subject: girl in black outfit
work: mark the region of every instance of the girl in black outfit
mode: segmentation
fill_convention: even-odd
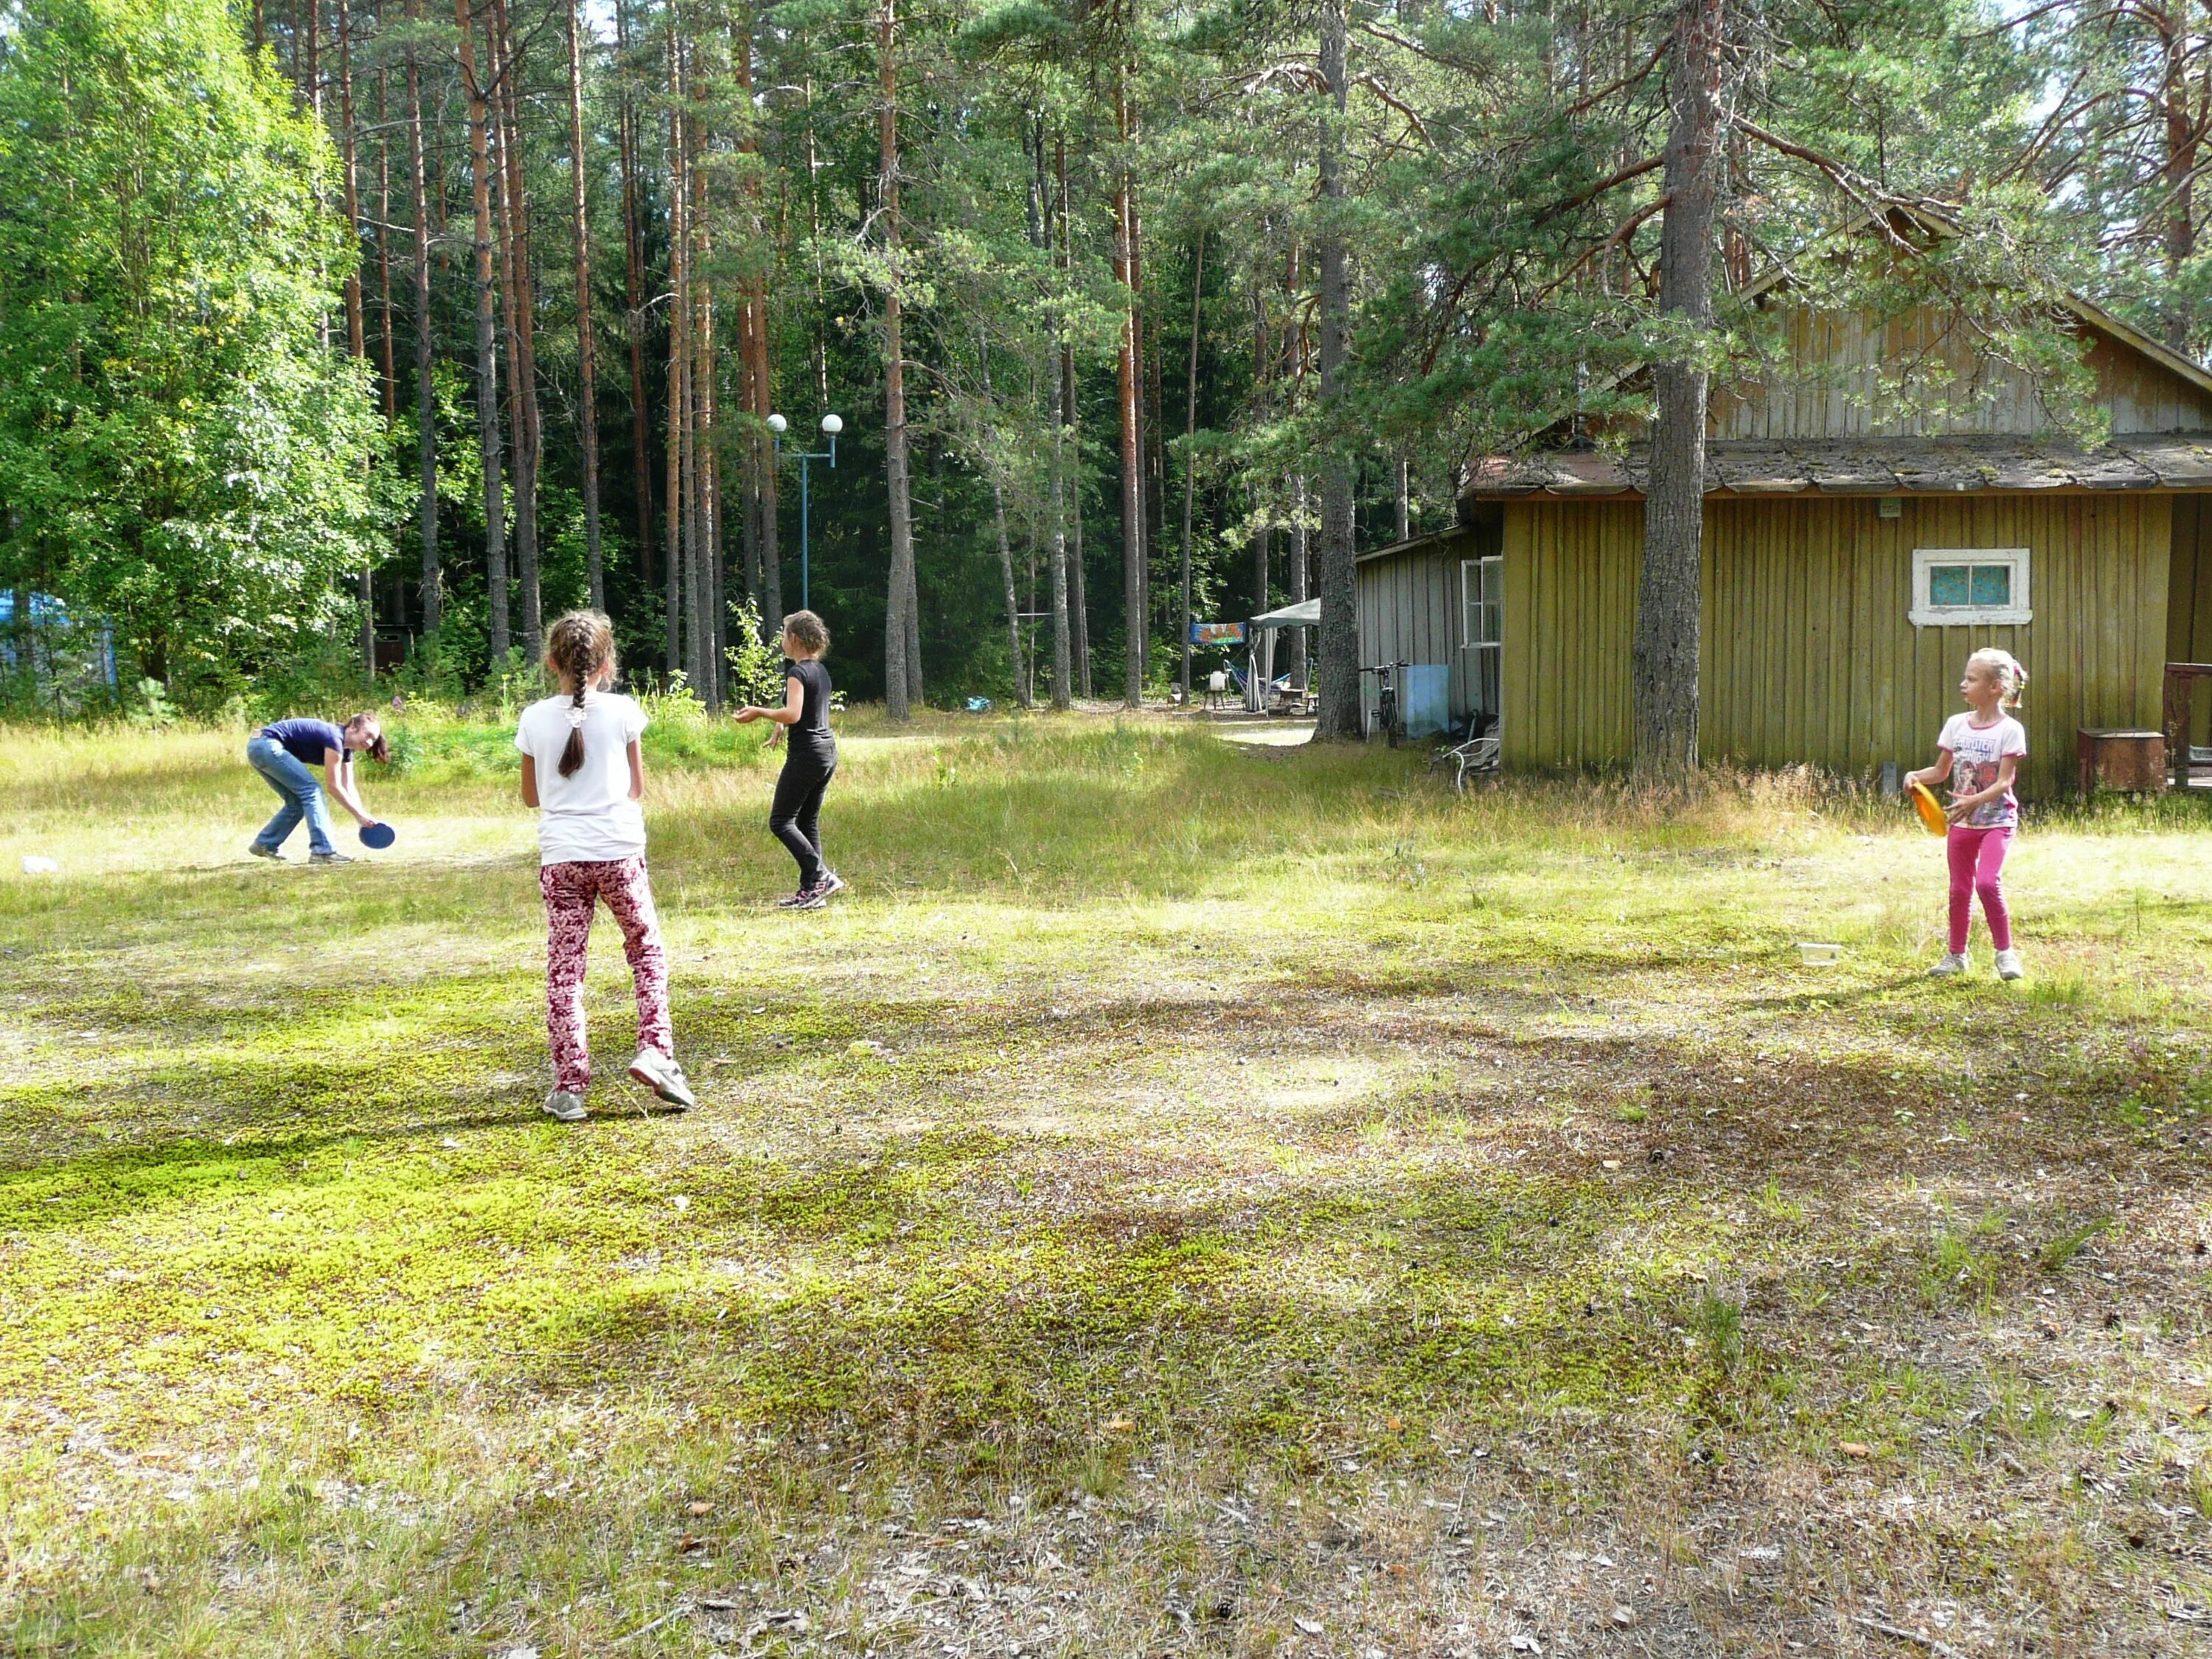
[[[822,860],[818,824],[820,805],[837,765],[837,750],[829,723],[832,684],[820,660],[830,643],[825,625],[813,611],[802,610],[785,618],[781,643],[786,657],[786,703],[777,708],[744,707],[734,716],[739,723],[765,719],[786,728],[786,756],[771,806],[770,827],[799,865],[799,887],[794,894],[778,902],[779,908],[816,909],[847,884]]]

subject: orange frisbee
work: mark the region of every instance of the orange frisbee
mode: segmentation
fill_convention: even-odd
[[[1950,826],[1944,809],[1924,784],[1916,781],[1911,785],[1911,793],[1914,807],[1924,826],[1931,835],[1946,836]]]

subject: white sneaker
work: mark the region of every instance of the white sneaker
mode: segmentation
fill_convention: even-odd
[[[1930,977],[1946,977],[1961,975],[1968,970],[1968,960],[1963,953],[1946,953],[1928,971]]]
[[[2000,979],[2009,981],[2021,980],[2025,975],[2025,969],[2017,949],[2007,949],[1996,951],[1995,960],[1996,970]]]
[[[673,1058],[641,1048],[628,1067],[631,1077],[653,1091],[659,1098],[681,1110],[690,1110],[696,1103],[682,1068]]]
[[[587,1113],[581,1094],[564,1091],[556,1089],[549,1094],[543,1104],[543,1110],[562,1122],[573,1123],[586,1121]]]

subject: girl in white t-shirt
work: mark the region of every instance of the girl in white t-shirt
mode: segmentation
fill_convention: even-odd
[[[580,611],[562,617],[549,631],[545,665],[560,679],[562,693],[532,704],[520,717],[514,744],[522,755],[521,799],[540,811],[541,886],[549,925],[548,1026],[556,1076],[544,1109],[563,1122],[582,1121],[591,1073],[583,998],[588,938],[598,901],[605,900],[623,933],[638,1009],[638,1050],[629,1068],[631,1076],[680,1110],[696,1103],[673,1051],[665,959],[645,863],[646,835],[641,806],[645,781],[639,738],[648,722],[633,699],[605,690],[617,666],[611,624],[605,615]]]
[[[1972,901],[1978,895],[1996,951],[1995,966],[2000,977],[2011,981],[2024,977],[2024,967],[2012,940],[2009,915],[2002,883],[2002,869],[2018,824],[2019,804],[2013,787],[2019,761],[2028,751],[2024,727],[2009,712],[2018,706],[2029,677],[2023,666],[2004,650],[1987,647],[1969,656],[1960,690],[1970,709],[1947,720],[1938,740],[1939,757],[1932,767],[1907,775],[1907,784],[1952,782],[1947,850],[1950,879],[1948,952],[1929,971],[1937,977],[1965,972]]]

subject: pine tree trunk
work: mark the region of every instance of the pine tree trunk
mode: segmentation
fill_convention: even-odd
[[[1320,123],[1319,173],[1323,220],[1319,244],[1321,288],[1319,311],[1320,424],[1332,447],[1324,455],[1318,578],[1320,605],[1318,741],[1350,741],[1361,737],[1351,466],[1340,447],[1344,434],[1344,375],[1348,350],[1349,302],[1348,255],[1343,239],[1342,125],[1347,107],[1346,0],[1323,0],[1320,60],[1328,99]]]
[[[626,55],[629,50],[627,5],[616,5],[619,163],[622,168],[625,266],[625,332],[629,349],[632,401],[631,429],[637,572],[640,582],[649,585],[653,579],[652,550],[653,501],[649,444],[651,417],[644,364],[644,253],[638,210],[637,185],[641,148],[636,113],[631,101]]]
[[[751,356],[748,380],[753,390],[752,412],[760,424],[750,436],[756,485],[757,538],[760,563],[761,623],[764,639],[776,634],[785,611],[779,532],[779,482],[775,468],[774,445],[764,427],[768,416],[774,412],[774,392],[768,349],[769,315],[764,283],[757,285],[749,307],[753,322],[748,347]]]
[[[500,207],[505,252],[503,295],[507,303],[516,549],[526,662],[533,668],[542,657],[544,626],[537,518],[538,483],[543,447],[536,384],[534,340],[535,292],[529,246],[528,204],[520,144],[519,83],[520,46],[512,33],[505,0],[492,0],[495,61],[501,64],[495,104],[501,172]]]
[[[1145,519],[1142,490],[1143,458],[1139,413],[1141,388],[1133,178],[1125,157],[1118,168],[1115,199],[1115,273],[1123,287],[1123,308],[1118,361],[1125,633],[1124,707],[1141,707],[1146,633]],[[1117,137],[1127,146],[1131,125],[1127,83],[1128,70],[1117,67],[1115,94]]]
[[[1071,707],[1071,647],[1067,601],[1064,480],[1062,471],[1065,445],[1060,316],[1056,309],[1048,308],[1047,354],[1043,368],[1049,388],[1045,397],[1051,428],[1047,482],[1049,541],[1046,551],[1048,599],[1051,621],[1051,702],[1057,710]],[[1040,112],[1024,137],[1030,164],[1030,194],[1031,240],[1048,265],[1056,263],[1055,202],[1047,162],[1044,121]],[[1033,369],[1031,397],[1037,388]],[[1032,608],[1035,598],[1032,570]]]
[[[693,67],[690,43],[678,43],[678,82],[671,116],[671,139],[681,156],[671,192],[684,198],[680,234],[684,245],[683,280],[677,287],[672,307],[683,315],[684,369],[675,418],[679,459],[678,485],[680,510],[678,522],[684,580],[682,656],[693,691],[705,698],[703,543],[699,516],[699,462],[696,420],[697,384],[701,372],[696,289],[698,286],[690,123],[684,112]]]
[[[1685,780],[1698,765],[1702,507],[1709,374],[1694,359],[1680,357],[1652,365],[1656,410],[1644,512],[1644,535],[1632,665],[1636,769],[1640,775],[1671,781]],[[1674,22],[1668,82],[1671,115],[1663,170],[1667,198],[1662,225],[1660,313],[1699,329],[1711,321],[1711,241],[1718,131],[1722,0],[1684,0]]]
[[[387,429],[395,429],[398,417],[390,245],[392,225],[390,170],[390,125],[388,66],[380,66],[377,76],[379,143],[378,150],[379,225],[377,240],[380,311],[380,356],[383,398]]]
[[[319,55],[322,21],[319,0],[308,0],[305,33],[304,90],[309,110],[319,125],[323,112],[322,83]]]
[[[899,260],[900,250],[896,0],[881,0],[878,34],[880,104],[878,112],[879,167],[878,198],[884,229],[886,264],[886,289],[884,300],[883,343],[886,383],[886,473],[890,505],[890,556],[885,636],[887,711],[892,720],[905,720],[920,693],[910,679],[911,659],[919,653],[909,649],[915,585],[903,368]]]
[[[1052,431],[1048,483],[1052,537],[1049,567],[1053,662],[1053,707],[1064,711],[1072,707],[1072,641],[1064,466],[1066,445],[1064,394],[1057,325],[1051,334],[1051,371],[1053,388],[1050,398]]]
[[[1411,538],[1409,462],[1401,457],[1395,465],[1395,539],[1402,543]]]
[[[1300,474],[1292,480],[1291,492],[1293,516],[1289,535],[1287,583],[1290,603],[1301,605],[1310,598],[1310,580],[1307,480]],[[1310,690],[1310,665],[1309,660],[1309,629],[1302,626],[1291,630],[1289,669],[1294,684],[1302,696]]]
[[[420,67],[415,47],[409,46],[405,58],[409,103],[410,164],[413,184],[413,285],[416,359],[419,505],[418,515],[422,554],[421,590],[423,632],[434,635],[442,624],[442,573],[439,544],[436,415],[434,376],[434,341],[431,308],[428,179],[423,134]],[[411,22],[419,19],[419,0],[408,0],[407,15]]]
[[[1027,709],[1034,700],[1024,681],[1019,603],[1007,527],[1003,485],[997,465],[998,434],[987,417],[982,435],[987,450],[993,452],[986,459],[993,499],[996,546],[1001,577],[1009,645],[1009,661],[1017,703]],[[979,331],[978,343],[981,393],[986,410],[995,409],[991,373],[990,348],[988,337]]]
[[[484,498],[489,636],[494,675],[503,672],[511,647],[502,490],[489,147],[490,110],[485,86],[477,71],[469,0],[456,0],[460,61],[468,102],[473,208],[474,277],[476,285],[477,399]]]
[[[581,0],[568,0],[566,16],[569,63],[569,107],[579,367],[579,421],[590,606],[603,613],[606,604],[603,562],[593,315],[592,295],[580,31],[575,9]]]
[[[763,640],[771,639],[780,629],[784,605],[779,543],[778,485],[773,441],[764,424],[775,410],[773,378],[769,351],[769,311],[766,276],[756,275],[746,281],[742,310],[741,369],[747,396],[741,407],[753,418],[744,446],[749,500],[750,559],[758,565],[750,574],[759,604]],[[754,85],[752,60],[754,16],[748,11],[743,30],[732,36],[738,53],[738,77],[744,103],[750,108]],[[749,174],[746,184],[750,226],[756,238],[766,238],[759,179]],[[740,147],[747,155],[758,153],[758,133],[748,125]],[[808,129],[810,212],[813,205],[811,125]],[[822,392],[826,411],[826,383]]]
[[[1192,655],[1190,635],[1193,605],[1192,544],[1196,453],[1194,442],[1205,253],[1205,232],[1200,229],[1194,255],[1192,319],[1187,388],[1186,448],[1186,478],[1181,530],[1181,614],[1179,623],[1182,699],[1187,708],[1190,701]]]
[[[1063,416],[1068,441],[1064,470],[1067,483],[1067,525],[1069,544],[1066,563],[1068,578],[1071,631],[1076,682],[1080,695],[1087,700],[1094,696],[1083,559],[1081,469],[1077,374],[1073,342],[1063,341],[1060,352]],[[1072,286],[1073,230],[1067,172],[1065,132],[1055,139],[1055,167],[1060,210],[1062,282]]]
[[[721,455],[718,433],[717,344],[714,331],[715,315],[710,298],[702,297],[700,368],[695,389],[698,428],[699,512],[703,553],[702,630],[704,637],[703,670],[707,685],[706,700],[711,709],[721,708],[726,641],[726,591],[721,517]],[[708,284],[703,279],[699,284],[703,297],[708,294]]]
[[[362,229],[359,210],[357,137],[354,114],[350,53],[352,0],[337,0],[337,36],[339,54],[341,182],[344,212],[356,255],[359,251]],[[349,354],[358,362],[367,362],[364,294],[357,257],[344,285]],[[375,669],[373,564],[365,564],[358,577],[361,614],[357,642],[364,676],[373,679]]]
[[[1020,608],[1007,528],[1003,486],[994,476],[991,482],[996,541],[1008,628],[1011,671],[1017,703],[1024,709],[1032,706],[1033,699],[1024,672],[1024,654],[1022,644]]]
[[[726,609],[720,517],[720,449],[716,429],[717,341],[711,272],[713,254],[706,167],[699,163],[708,146],[702,122],[693,121],[694,159],[691,171],[694,187],[694,284],[697,320],[696,370],[694,376],[696,516],[700,537],[702,667],[704,699],[711,709],[720,708]],[[693,98],[701,95],[695,80]]]
[[[678,105],[681,96],[681,42],[672,27],[668,44],[669,257],[672,299],[670,303],[665,457],[665,665],[669,673],[690,672],[684,649],[688,580],[684,524],[684,455],[689,407],[686,357],[689,340],[688,245],[688,201]]]
[[[2197,241],[2193,197],[2197,169],[2198,126],[2187,77],[2191,61],[2203,47],[2201,33],[2189,27],[2186,5],[2178,1],[2161,16],[2154,8],[2148,14],[2159,34],[2163,73],[2161,95],[2164,133],[2162,169],[2167,193],[2164,246],[2167,267],[2166,343],[2174,351],[2189,356],[2195,322],[2195,302],[2185,275]]]

